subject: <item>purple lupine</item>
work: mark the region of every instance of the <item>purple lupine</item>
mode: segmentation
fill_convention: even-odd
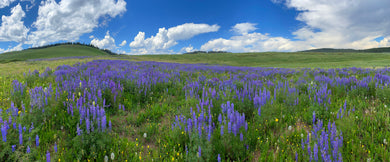
[[[23,143],[23,136],[21,132],[19,135],[19,144],[22,145]]]
[[[110,119],[109,124],[109,131],[112,131],[112,124]]]
[[[217,160],[219,162],[221,162],[221,158],[219,153],[218,155]]]
[[[12,152],[14,152],[16,147],[16,145],[12,145]]]
[[[32,129],[34,129],[33,123],[33,121],[29,130],[29,133],[31,133]]]
[[[22,127],[20,123],[19,125],[19,134],[23,133],[22,132]]]
[[[313,124],[314,126],[316,119],[316,115],[314,110],[313,112]]]
[[[49,162],[51,161],[50,153],[51,152],[47,151],[46,156],[46,161]]]
[[[57,152],[57,144],[55,142],[54,146],[54,150],[56,154]]]
[[[76,131],[78,136],[82,135],[81,134],[81,130],[79,126],[79,124],[77,124],[77,131]]]
[[[29,146],[27,146],[26,152],[27,154],[31,152],[31,151]]]
[[[6,125],[8,124],[4,123],[1,127],[2,138],[3,142],[6,142],[8,140],[6,139],[7,133],[7,126]]]
[[[221,125],[221,128],[220,133],[222,137],[224,133],[224,125]]]
[[[88,135],[90,132],[90,122],[88,118],[86,118],[86,129]]]
[[[36,146],[39,147],[39,137],[40,136],[36,135]]]
[[[314,160],[317,161],[318,161],[318,146],[316,142],[314,145],[313,152],[314,156]]]
[[[244,134],[240,133],[240,141],[243,141],[243,135]]]
[[[105,132],[106,124],[107,124],[106,121],[106,116],[104,115],[101,120],[101,128],[102,132]]]
[[[201,155],[201,148],[202,147],[198,146],[198,156],[200,159]]]

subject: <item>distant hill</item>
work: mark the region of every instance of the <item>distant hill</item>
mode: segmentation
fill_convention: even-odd
[[[58,43],[60,44],[55,44],[41,47],[25,49],[26,50],[11,52],[0,54],[0,63],[4,63],[18,61],[22,61],[34,59],[44,59],[64,57],[79,57],[83,56],[87,57],[96,56],[104,56],[113,55],[115,54],[108,50],[102,50],[98,48],[91,45],[87,45],[78,43]]]
[[[182,54],[203,54],[207,53],[211,54],[222,53],[230,53],[232,52],[222,51],[195,51],[191,52],[187,52]]]
[[[322,48],[309,50],[299,51],[302,52],[316,52],[333,53],[385,53],[390,52],[390,47],[382,47],[380,48],[373,48],[360,50],[350,49],[342,49],[326,48]]]

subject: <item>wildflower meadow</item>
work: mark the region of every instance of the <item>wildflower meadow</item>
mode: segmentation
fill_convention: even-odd
[[[0,150],[0,161],[168,161],[350,161],[390,161],[390,147],[388,143],[390,139],[390,68],[339,68],[335,69],[305,68],[294,68],[241,67],[201,64],[186,64],[145,61],[136,62],[124,60],[94,60],[40,70],[31,69],[27,73],[0,77],[0,125],[1,129]]]

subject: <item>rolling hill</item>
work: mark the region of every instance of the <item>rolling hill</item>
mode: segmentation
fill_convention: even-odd
[[[322,48],[309,50],[299,51],[302,52],[316,52],[333,53],[390,53],[390,47],[383,47],[379,48],[374,48],[358,50],[352,49],[342,49],[326,48]]]
[[[0,63],[4,63],[18,61],[24,61],[34,59],[46,59],[50,58],[67,57],[74,57],[83,56],[87,57],[98,56],[108,56],[109,54],[105,51],[100,49],[85,45],[77,44],[60,44],[62,45],[51,46],[43,48],[29,49],[28,49],[21,51],[10,52],[6,53],[0,54]]]

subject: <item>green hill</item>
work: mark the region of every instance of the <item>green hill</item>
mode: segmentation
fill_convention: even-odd
[[[390,47],[383,47],[379,48],[374,48],[358,50],[352,49],[342,49],[326,48],[322,48],[309,50],[301,51],[302,52],[317,52],[334,53],[390,53]]]
[[[76,44],[63,44],[61,45],[53,46],[42,48],[32,49],[28,49],[21,51],[10,52],[6,53],[0,54],[0,63],[4,63],[18,61],[23,61],[33,59],[44,59],[53,58],[64,57],[93,56],[106,56],[110,55],[106,52],[97,48],[91,47],[91,46]]]

